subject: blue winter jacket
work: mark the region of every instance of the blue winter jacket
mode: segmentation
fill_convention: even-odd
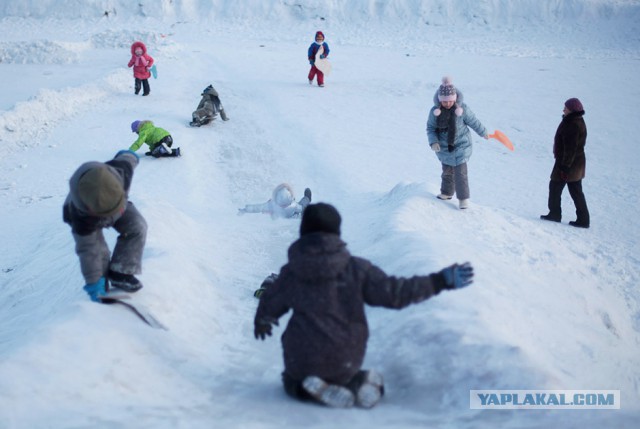
[[[309,46],[308,51],[308,58],[310,62],[314,62],[316,54],[320,46],[314,42]],[[322,45],[324,49],[324,51],[323,56],[328,57],[330,50],[327,43],[323,41]]]
[[[457,166],[467,162],[472,154],[472,138],[469,131],[469,126],[479,135],[483,137],[488,134],[486,129],[466,104],[462,103],[460,106],[463,110],[462,116],[456,116],[456,134],[454,142],[455,148],[452,152],[448,152],[447,139],[447,130],[439,130],[437,126],[437,118],[433,112],[442,106],[434,106],[430,110],[426,128],[429,144],[439,143],[441,147],[440,151],[436,153],[441,163],[450,166]]]

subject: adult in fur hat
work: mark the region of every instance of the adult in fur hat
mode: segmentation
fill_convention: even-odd
[[[548,203],[549,213],[540,217],[544,220],[560,222],[562,218],[561,201],[561,196],[566,184],[576,209],[577,220],[568,222],[572,226],[584,228],[590,228],[590,216],[582,186],[582,180],[585,176],[586,164],[585,148],[587,135],[587,129],[583,117],[585,113],[583,106],[578,98],[570,98],[564,104],[562,120],[555,133],[553,150],[555,161],[550,177]]]
[[[142,254],[146,239],[147,223],[128,197],[134,170],[138,166],[139,158],[133,151],[120,151],[112,160],[104,163],[95,161],[82,164],[72,176],[69,182],[70,190],[63,206],[63,220],[71,226],[75,244],[75,249],[80,261],[81,271],[85,281],[84,289],[93,301],[99,302],[101,297],[105,295],[110,284],[128,292],[135,292],[142,288],[142,283],[133,275],[141,272]],[[102,229],[114,227],[119,234],[113,253],[111,254],[104,237]]]
[[[444,77],[437,93],[437,105],[433,106],[429,113],[426,130],[430,147],[436,154],[442,165],[442,169],[440,193],[437,197],[443,200],[451,200],[455,193],[459,201],[459,209],[468,209],[470,194],[468,180],[468,172],[467,163],[472,153],[472,139],[469,128],[485,139],[489,139],[487,130],[463,101],[461,96],[449,77]]]
[[[198,127],[209,123],[214,120],[219,113],[222,120],[225,121],[229,120],[220,100],[218,92],[214,89],[212,85],[210,85],[204,89],[201,95],[202,97],[196,109],[192,114],[192,119],[191,126]]]
[[[455,264],[431,275],[400,278],[386,275],[382,270],[365,259],[352,256],[341,238],[341,216],[333,206],[323,203],[309,205],[304,211],[300,227],[300,238],[288,248],[288,262],[261,295],[254,322],[255,339],[264,339],[272,334],[272,325],[278,325],[278,319],[291,309],[293,313],[282,336],[285,369],[282,376],[285,392],[296,399],[315,401],[328,406],[345,408],[355,405],[365,408],[374,407],[384,394],[383,378],[377,371],[362,369],[369,332],[365,312],[365,304],[397,309],[423,301],[445,290],[463,288],[472,282],[473,270],[470,264]]]
[[[273,219],[280,218],[292,218],[300,216],[311,201],[312,194],[310,188],[305,188],[304,195],[297,203],[292,187],[286,183],[281,183],[273,190],[271,199],[263,203],[255,204],[248,204],[243,208],[239,209],[238,214],[253,213],[261,213],[270,214]]]

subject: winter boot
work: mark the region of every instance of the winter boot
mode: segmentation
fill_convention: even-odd
[[[310,203],[312,200],[312,194],[310,188],[306,188],[304,191],[304,196],[308,198]]]
[[[451,195],[447,195],[442,193],[438,195],[437,194],[437,198],[443,200],[451,200],[453,196]]]
[[[461,199],[463,200],[459,200],[459,208],[462,209],[467,209],[469,206],[469,199]]]
[[[176,148],[171,150],[171,155],[175,157],[180,157],[181,155],[181,153],[180,148]]]
[[[337,408],[348,408],[353,406],[355,402],[354,394],[350,390],[345,387],[337,385],[329,384],[317,376],[308,376],[303,380],[302,385],[303,389],[310,395],[319,402],[330,407]]]
[[[574,221],[570,221],[569,224],[569,225],[580,228],[589,228],[590,224],[586,222],[582,222],[578,220]]]
[[[544,220],[555,222],[561,222],[561,216],[550,213],[549,214],[540,216],[541,219]]]
[[[125,274],[109,270],[108,276],[111,286],[118,288],[126,292],[132,293],[136,292],[142,288],[143,286],[138,279],[134,276],[130,274]]]
[[[356,396],[356,404],[363,408],[372,408],[379,402],[384,393],[384,388],[382,375],[372,370],[366,372],[363,382],[357,391]]]

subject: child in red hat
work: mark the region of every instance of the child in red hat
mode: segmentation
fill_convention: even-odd
[[[326,40],[322,31],[317,31],[315,35],[315,42],[310,45],[308,49],[308,59],[311,66],[308,76],[309,84],[312,85],[315,77],[317,76],[317,82],[319,87],[324,87],[324,75],[315,65],[315,61],[318,50],[322,48],[323,50],[320,56],[321,59],[327,58],[329,54],[330,50],[327,43],[323,41]]]

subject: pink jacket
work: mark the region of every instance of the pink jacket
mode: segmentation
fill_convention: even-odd
[[[143,42],[139,41],[133,43],[131,47],[131,51],[132,57],[128,64],[128,67],[133,67],[133,73],[135,78],[142,79],[148,79],[151,75],[149,68],[153,65],[154,61],[152,57],[149,55],[147,53],[146,47]],[[142,48],[142,55],[138,57],[135,53],[136,48]]]

